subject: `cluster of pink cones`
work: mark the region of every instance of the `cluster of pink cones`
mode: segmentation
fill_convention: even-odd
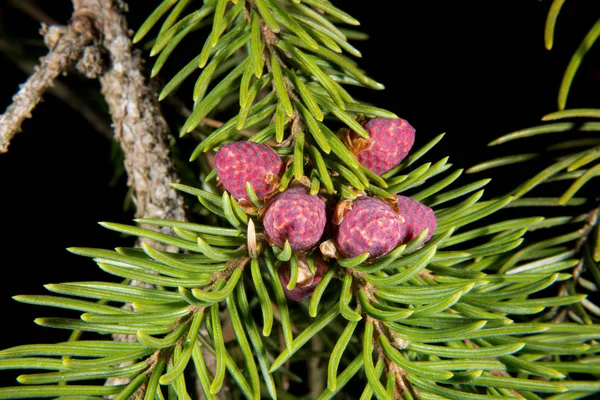
[[[277,190],[279,182],[285,171],[285,163],[279,155],[267,145],[246,141],[238,141],[221,147],[215,156],[217,174],[225,190],[242,204],[250,204],[245,182],[250,182],[258,200],[265,202],[259,213],[264,229],[264,236],[271,245],[283,247],[287,241],[297,256],[301,267],[305,266],[306,255],[315,252],[315,274],[311,273],[307,268],[301,268],[303,273],[292,290],[286,290],[287,298],[293,301],[302,301],[309,298],[328,267],[327,257],[332,255],[331,249],[322,255],[320,248],[325,241],[334,244],[336,256],[350,258],[369,252],[368,262],[384,256],[400,245],[413,239],[424,230],[428,228],[427,241],[436,230],[437,220],[432,209],[409,197],[397,195],[395,200],[363,195],[352,201],[345,199],[340,200],[319,192],[313,196],[307,187],[298,183],[281,192]],[[404,119],[374,118],[361,123],[370,136],[366,139],[351,131],[345,131],[345,141],[361,165],[380,175],[396,167],[410,152],[415,140],[415,129]],[[280,277],[285,289],[290,279],[289,264],[282,263],[279,270]]]

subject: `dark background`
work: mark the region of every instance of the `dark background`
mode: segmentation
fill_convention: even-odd
[[[385,91],[354,90],[355,97],[393,111],[417,128],[417,148],[441,132],[448,132],[436,155],[450,155],[454,165],[465,167],[493,157],[493,151],[484,145],[504,133],[538,124],[543,115],[556,109],[558,87],[569,58],[600,14],[600,2],[581,0],[568,0],[559,16],[554,51],[545,51],[543,43],[544,22],[551,1],[522,0],[486,2],[464,1],[395,1],[336,1],[335,3],[362,22],[361,30],[370,34],[370,41],[354,43],[363,54],[360,65],[374,78],[387,86]],[[114,180],[109,141],[96,132],[78,115],[54,97],[46,96],[11,144],[9,153],[0,155],[0,288],[0,348],[29,343],[57,342],[67,339],[68,333],[39,327],[32,322],[35,317],[64,315],[59,311],[17,303],[10,297],[19,294],[45,294],[42,284],[107,278],[91,261],[68,253],[65,248],[72,246],[111,248],[131,244],[131,240],[101,228],[96,221],[131,222],[132,212],[122,210],[127,187],[124,178]],[[3,40],[15,40],[32,55],[45,54],[37,33],[39,24],[21,11],[13,10],[7,0],[0,2],[0,33]],[[582,65],[572,88],[569,107],[600,107],[599,48],[593,48]],[[0,109],[4,110],[26,75],[0,52]],[[70,1],[37,0],[39,7],[63,24],[70,16]],[[135,30],[158,1],[130,1],[130,27]],[[97,101],[96,84],[79,77],[74,73],[61,80],[74,85],[93,104]],[[524,176],[497,176],[500,186],[513,184]],[[13,384],[14,373],[1,372],[1,385]],[[191,55],[181,51],[176,57],[187,61]],[[191,92],[179,91],[183,99],[190,99]],[[198,41],[192,56],[197,54],[202,43]]]

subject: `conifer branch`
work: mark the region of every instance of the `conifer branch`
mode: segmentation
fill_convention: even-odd
[[[288,390],[296,360],[315,366],[324,359],[320,353],[330,350],[326,381],[314,368],[308,377],[312,396],[329,399],[337,394],[361,368],[366,376],[363,398],[494,398],[509,397],[542,398],[535,393],[600,392],[597,381],[580,381],[577,372],[593,374],[600,328],[583,312],[585,296],[576,293],[572,278],[579,278],[582,266],[576,252],[590,252],[589,240],[597,230],[597,211],[588,213],[582,229],[535,243],[518,251],[527,231],[562,224],[565,219],[521,218],[474,226],[566,168],[569,173],[598,159],[594,151],[569,156],[507,197],[480,201],[488,179],[450,189],[463,170],[452,170],[447,158],[407,168],[439,142],[441,135],[409,156],[376,171],[357,157],[366,141],[376,142],[377,128],[368,126],[368,116],[399,120],[393,113],[355,101],[340,84],[357,84],[381,89],[340,52],[357,53],[333,23],[359,23],[326,0],[206,0],[200,8],[177,21],[188,4],[187,0],[164,0],[138,31],[137,42],[171,9],[150,52],[159,56],[153,70],[154,76],[186,33],[209,25],[213,27],[201,52],[168,83],[159,98],[167,96],[196,69],[203,69],[194,88],[194,107],[180,134],[193,132],[211,114],[239,98],[240,112],[199,142],[190,160],[215,149],[225,159],[230,141],[238,142],[245,127],[261,129],[248,140],[230,146],[265,143],[252,158],[242,151],[224,163],[215,160],[215,171],[207,172],[201,189],[176,183],[166,162],[157,181],[148,163],[156,151],[169,160],[166,125],[141,74],[141,57],[132,50],[119,0],[74,0],[75,8],[89,15],[112,62],[100,79],[128,165],[128,169],[142,227],[102,222],[104,227],[156,244],[112,250],[73,248],[71,252],[93,258],[102,270],[128,280],[120,284],[90,282],[47,285],[48,290],[64,295],[92,298],[94,302],[49,296],[21,296],[16,300],[84,311],[79,319],[41,318],[35,321],[44,326],[121,335],[138,343],[103,341],[83,350],[74,342],[52,349],[55,359],[41,360],[58,373],[21,375],[20,383],[53,383],[97,377],[133,378],[118,398],[161,398],[163,384],[179,398],[189,398],[183,372],[192,359],[201,391],[208,397],[236,395],[254,399]],[[171,201],[146,203],[146,196],[155,197],[151,184],[197,196],[209,225],[178,221]],[[34,346],[0,351],[12,366],[30,366],[40,360],[17,357],[47,354],[45,346]],[[323,198],[336,207],[332,216],[303,212],[299,200],[326,206]],[[578,176],[561,201],[566,204],[597,171],[593,169]],[[273,171],[254,184],[244,173],[256,177],[257,165],[272,156]],[[568,124],[524,131],[504,141],[571,128]],[[307,319],[299,320],[293,303],[311,298]],[[327,113],[346,126],[335,134],[322,120]],[[381,234],[410,227],[416,230],[380,243]],[[532,159],[528,154],[492,162],[496,166]],[[295,221],[294,234],[280,239],[278,228]],[[538,297],[557,282],[559,296]],[[370,225],[371,218],[358,210],[377,210],[377,225]],[[226,301],[230,328],[218,309]],[[111,388],[96,386],[91,393],[113,393]],[[342,281],[341,290],[328,285],[334,276]],[[136,304],[128,313],[112,303]],[[273,215],[268,216],[278,203],[292,199]],[[328,229],[308,222],[327,219]],[[66,395],[65,387],[55,386],[53,394]],[[577,243],[574,250],[564,251],[564,243]],[[227,369],[230,375],[231,394],[225,385]],[[118,367],[97,370],[95,363]],[[128,281],[141,282],[145,287],[130,287]],[[226,190],[222,191],[213,184],[218,178]],[[570,312],[575,324],[562,320]],[[343,227],[361,236],[346,236]],[[231,177],[225,172],[224,164],[232,167]],[[563,272],[577,265],[574,274]],[[307,357],[307,342],[314,343]],[[164,214],[153,214],[156,205]]]

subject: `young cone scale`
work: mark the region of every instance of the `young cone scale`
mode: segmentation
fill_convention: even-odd
[[[415,130],[406,120],[399,118],[394,119],[378,118],[373,118],[361,124],[369,134],[370,138],[366,139],[351,131],[347,133],[346,142],[347,144],[355,154],[360,164],[377,174],[380,175],[390,170],[399,164],[407,155],[410,151],[414,143],[415,137]]]
[[[378,258],[387,254],[397,246],[402,238],[401,233],[404,220],[391,206],[382,200],[371,197],[360,197],[353,201],[338,227],[335,236],[336,245],[341,255],[349,258],[357,256],[366,252],[370,254],[370,259]]]
[[[286,297],[292,301],[301,302],[311,297],[315,289],[325,273],[329,266],[322,258],[319,254],[315,258],[315,274],[313,275],[308,268],[306,262],[303,258],[299,259],[299,277],[295,288],[291,290],[286,289],[290,279],[290,266],[288,262],[282,263],[278,270],[281,283],[282,283]]]
[[[306,250],[317,244],[323,234],[327,220],[325,202],[316,195],[310,195],[305,187],[293,187],[277,195],[266,206],[266,210],[263,217],[263,223],[266,235],[271,243],[280,247],[284,246],[287,239],[293,250]]]
[[[437,220],[433,210],[418,201],[406,196],[396,195],[398,207],[401,214],[405,220],[400,229],[401,243],[406,243],[418,236],[421,232],[428,228],[428,233],[422,243],[423,244],[431,238],[437,226]]]
[[[275,190],[277,184],[285,169],[283,161],[277,153],[269,147],[263,144],[245,141],[238,141],[224,146],[216,153],[214,158],[218,177],[227,191],[237,200],[243,200],[248,198],[246,187],[246,182],[250,182],[258,198],[262,200]]]

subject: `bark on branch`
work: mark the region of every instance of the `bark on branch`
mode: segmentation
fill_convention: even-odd
[[[100,42],[108,54],[109,68],[100,77],[102,92],[109,107],[115,131],[115,137],[120,143],[125,155],[125,166],[136,207],[136,217],[186,220],[183,197],[169,185],[173,182],[178,181],[168,145],[169,131],[168,126],[162,115],[156,96],[149,87],[143,74],[142,57],[133,48],[125,18],[122,13],[125,4],[112,0],[79,0],[76,4],[78,13],[91,16],[101,37]]]
[[[94,31],[91,21],[85,16],[76,13],[68,27],[61,32],[55,29],[47,32],[46,43],[50,45],[50,51],[41,61],[39,65],[13,98],[13,102],[0,117],[0,153],[6,152],[14,135],[20,131],[24,120],[31,117],[31,112],[41,100],[45,91],[53,85],[58,76],[65,72],[67,68],[79,59],[84,49],[94,38]],[[48,37],[56,34],[58,38]]]
[[[85,101],[85,99],[69,86],[59,80],[55,80],[54,85],[47,88],[47,92],[63,102],[87,121],[89,125],[108,140],[113,140],[114,134],[113,130],[107,118],[99,111]],[[33,61],[28,60],[26,52],[12,41],[4,39],[0,39],[0,51],[17,67],[25,74],[30,75],[34,73],[37,66]]]

